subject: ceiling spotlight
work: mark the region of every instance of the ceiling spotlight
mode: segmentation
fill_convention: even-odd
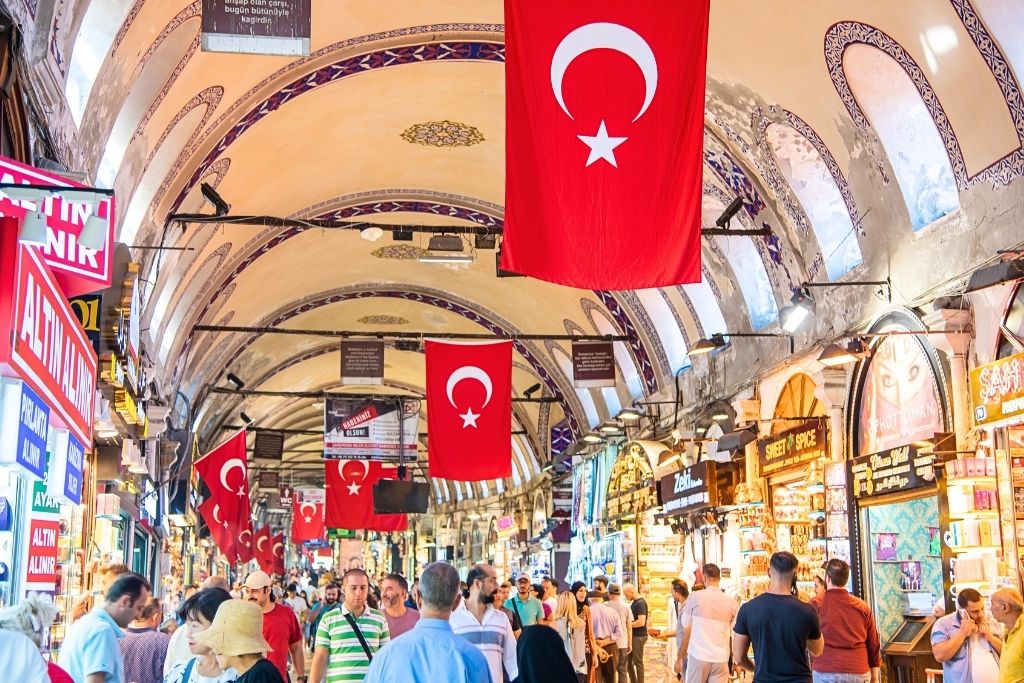
[[[528,399],[532,398],[533,394],[541,390],[541,383],[535,383],[535,384],[526,389],[523,393],[524,397]]]
[[[38,187],[27,187],[9,186],[0,190],[5,197],[13,201],[24,202],[33,202],[37,204],[41,203],[52,195],[52,190]]]
[[[712,419],[716,421],[721,421],[729,419],[728,414],[723,412],[718,412],[712,415]]]
[[[463,251],[463,243],[462,239],[459,235],[437,234],[430,236],[428,244],[427,251],[455,252],[459,252]]]
[[[215,216],[226,216],[230,210],[230,206],[209,183],[203,182],[200,187],[203,196],[213,207]]]
[[[108,224],[106,220],[94,214],[88,217],[77,239],[79,246],[96,251],[103,249],[106,244],[106,240],[108,228]]]
[[[241,390],[245,385],[243,381],[236,375],[234,373],[228,372],[226,376],[228,381],[235,385],[236,389]]]
[[[80,188],[57,188],[57,192],[63,201],[70,203],[93,205],[94,206],[102,202],[108,197],[107,193],[92,189]]]
[[[20,242],[41,245],[47,243],[47,223],[45,214],[38,211],[28,211],[24,216],[18,237]]]
[[[806,288],[797,288],[791,299],[791,304],[783,307],[780,311],[779,316],[781,326],[787,333],[794,333],[810,315],[813,301]]]
[[[595,444],[604,442],[604,438],[598,434],[594,433],[589,433],[583,437],[583,441],[589,444]]]
[[[818,358],[819,362],[828,367],[836,367],[853,363],[868,356],[869,350],[866,343],[862,339],[858,338],[850,341],[845,345],[834,343],[828,344]]]
[[[483,233],[475,234],[474,243],[475,249],[486,249],[488,250],[496,248],[497,236],[493,234]]]
[[[395,339],[394,344],[395,351],[405,351],[418,352],[420,349],[420,342],[416,339]]]
[[[413,232],[411,229],[398,227],[392,230],[392,241],[413,241]]]
[[[617,434],[621,432],[619,425],[613,422],[604,422],[599,428],[599,432],[606,434]]]
[[[243,411],[240,413],[240,417],[245,424],[249,425],[253,424],[254,420]]]
[[[384,230],[376,226],[371,226],[360,231],[360,236],[365,240],[372,242],[379,240],[384,234]]]
[[[717,333],[708,338],[703,338],[698,340],[688,351],[688,355],[693,356],[706,354],[725,346],[726,342],[722,334]]]
[[[716,227],[724,229],[728,228],[731,220],[739,211],[743,206],[743,199],[740,197],[736,197],[726,208],[715,222]]]
[[[640,411],[639,411],[634,408],[625,408],[620,410],[616,417],[617,420],[625,422],[632,422],[640,419],[641,415]]]

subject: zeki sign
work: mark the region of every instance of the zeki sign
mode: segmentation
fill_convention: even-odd
[[[36,393],[42,397],[51,410],[51,417],[58,425],[68,428],[82,444],[91,444],[97,369],[96,353],[50,271],[35,248],[22,245],[17,241],[17,227],[11,220],[1,220],[0,225],[0,340],[0,372],[20,378]]]
[[[40,210],[47,218],[47,242],[41,248],[43,259],[52,270],[65,295],[69,297],[95,292],[109,287],[112,282],[112,259],[114,240],[114,222],[115,210],[113,196],[106,198],[94,207],[80,202],[66,202],[57,194],[41,202],[15,201],[3,196],[0,200],[0,216],[14,218],[19,225],[27,212]],[[10,184],[42,185],[69,188],[82,188],[87,186],[0,156],[0,182]],[[104,248],[98,251],[78,245],[77,239],[89,217],[94,214],[106,220],[107,233]]]

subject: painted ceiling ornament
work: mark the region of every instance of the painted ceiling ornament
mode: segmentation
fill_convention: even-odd
[[[405,244],[403,245],[389,245],[377,248],[371,252],[372,256],[379,259],[408,260],[416,260],[423,256],[428,254],[427,250],[417,246]]]
[[[350,496],[359,495],[362,483],[366,480],[369,475],[370,467],[369,462],[365,460],[340,460],[338,463],[338,473],[342,481],[348,483],[347,489]],[[357,462],[363,467],[363,473],[358,483],[354,481],[348,482],[345,477],[344,466],[348,462]]]
[[[238,496],[240,497],[245,495],[245,486],[247,475],[245,465],[241,459],[233,458],[226,461],[222,467],[220,473],[220,481],[223,488],[227,491],[235,490]],[[227,480],[227,475],[231,470],[236,468],[239,469],[243,475],[237,489],[233,489]]]
[[[556,49],[552,57],[550,70],[551,86],[557,101],[564,113],[571,119],[575,120],[564,102],[562,83],[566,71],[573,60],[587,52],[598,49],[609,49],[617,51],[630,58],[641,70],[645,83],[645,97],[639,111],[632,121],[636,122],[648,109],[656,93],[658,81],[658,67],[656,58],[648,43],[637,32],[618,24],[603,22],[596,22],[579,27],[567,34]],[[601,158],[617,169],[614,150],[629,138],[609,136],[605,122],[602,118],[597,132],[592,136],[576,135],[590,150],[586,164],[587,168]]]
[[[432,121],[413,125],[402,133],[401,137],[409,143],[437,147],[451,147],[470,146],[485,141],[484,135],[475,127],[463,123],[444,120],[442,121]]]
[[[458,409],[453,397],[454,388],[463,380],[470,379],[478,381],[485,389],[486,395],[481,411],[487,406],[491,399],[493,390],[493,385],[491,379],[485,371],[478,367],[472,366],[464,366],[454,371],[449,377],[446,387],[447,397],[453,408]],[[480,414],[474,414],[471,406],[466,408],[466,412],[458,416],[463,419],[462,429],[470,427],[477,428],[476,420],[480,417]]]
[[[409,323],[409,320],[402,317],[384,314],[376,314],[374,315],[368,315],[357,319],[357,322],[364,324],[377,325],[404,325]]]

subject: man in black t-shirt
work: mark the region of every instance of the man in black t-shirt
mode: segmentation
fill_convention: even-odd
[[[736,619],[733,641],[733,659],[737,667],[754,673],[753,683],[812,683],[812,674],[806,655],[819,656],[825,648],[817,613],[814,608],[791,594],[799,561],[791,552],[777,552],[771,556],[769,572],[770,583],[766,592],[741,606]],[[752,641],[755,658],[752,663],[747,652]]]
[[[644,683],[644,650],[648,635],[648,606],[645,599],[640,596],[633,585],[628,583],[623,586],[623,591],[627,599],[631,602],[630,607],[633,619],[632,626],[632,640],[628,668],[631,683]]]

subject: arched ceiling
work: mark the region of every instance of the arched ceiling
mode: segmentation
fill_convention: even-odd
[[[914,250],[918,197],[898,187],[900,163],[886,146],[887,121],[870,119],[899,84],[884,70],[893,63],[920,98],[918,117],[904,126],[910,137],[919,123],[944,143],[937,153],[921,138],[922,157],[948,170],[961,204],[977,184],[1005,186],[1021,175],[1024,111],[1005,33],[985,20],[1012,11],[1013,0],[805,3],[717,0],[712,4],[706,105],[705,226],[736,196],[743,196],[742,228],[771,227],[767,238],[716,237],[704,239],[704,283],[654,292],[590,292],[522,278],[496,278],[493,251],[480,251],[474,264],[454,270],[414,259],[426,238],[394,243],[389,233],[373,244],[352,231],[232,225],[165,225],[168,214],[204,210],[198,184],[207,181],[232,205],[232,213],[315,218],[371,217],[375,223],[502,226],[504,192],[503,8],[501,0],[408,0],[380,4],[313,0],[312,55],[299,59],[200,52],[198,0],[82,0],[59,12],[53,48],[60,57],[81,170],[117,191],[121,240],[143,264],[148,354],[165,391],[179,390],[197,404],[196,428],[208,444],[244,410],[262,427],[317,427],[319,418],[310,400],[210,394],[230,370],[254,389],[308,391],[337,388],[338,360],[332,341],[313,337],[195,332],[195,324],[394,331],[627,334],[632,341],[615,345],[620,379],[614,390],[574,390],[564,342],[517,342],[515,394],[539,381],[558,404],[516,404],[517,450],[526,457],[509,486],[534,478],[547,460],[548,431],[564,419],[577,436],[644,396],[671,395],[676,373],[690,366],[683,347],[715,332],[777,329],[777,313],[800,282],[817,279],[871,279]],[[422,354],[388,349],[388,390],[423,391]],[[309,438],[295,435],[288,447],[311,448]],[[950,222],[970,221],[969,208],[957,209]],[[315,463],[316,453],[297,453],[288,460]],[[156,245],[183,247],[182,251],[141,250]]]

